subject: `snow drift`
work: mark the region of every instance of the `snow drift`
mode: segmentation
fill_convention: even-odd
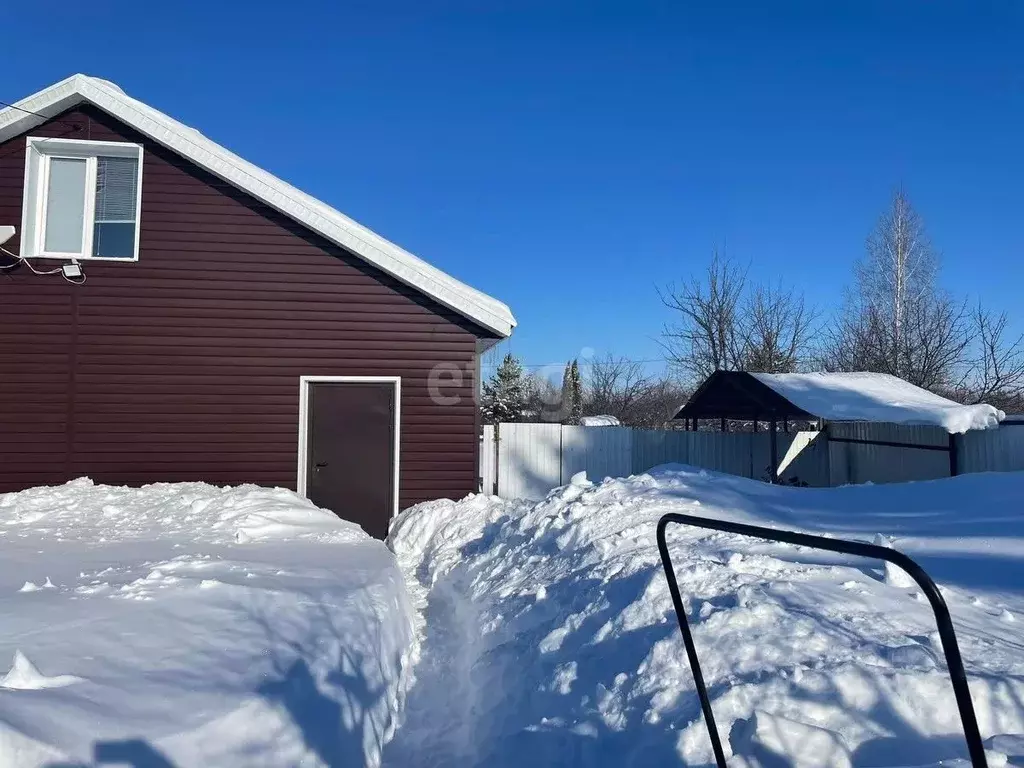
[[[105,487],[81,479],[63,486],[0,495],[0,767],[112,764],[194,766],[375,765],[395,728],[415,652],[412,613],[401,575],[387,549],[357,528],[287,491],[253,487],[219,488],[200,483],[152,485],[139,489]]]
[[[385,750],[385,765],[470,766],[635,766],[713,763],[713,759],[655,544],[655,523],[670,510],[873,540],[877,534],[919,560],[940,583],[953,614],[983,735],[1004,755],[1024,755],[1024,679],[1024,647],[1019,639],[1024,600],[1024,474],[978,475],[925,483],[820,489],[774,487],[735,477],[677,467],[593,485],[581,475],[537,504],[480,496],[420,505],[402,514],[390,539],[425,616],[422,657],[402,728]],[[698,530],[675,528],[669,539],[723,737],[735,765],[925,765],[967,754],[931,613],[923,595],[880,564]],[[993,766],[1006,760],[993,752]]]
[[[671,510],[864,538],[908,551],[935,576],[953,613],[980,723],[995,766],[1024,756],[1024,514],[1024,474],[976,475],[926,483],[822,489],[784,488],[688,468],[671,467],[595,485],[581,475],[537,504],[479,496],[419,505],[397,519],[390,539],[399,563],[382,544],[288,491],[181,484],[130,489],[96,486],[85,480],[0,497],[0,766],[66,768],[103,764],[194,766],[627,766],[709,764],[712,757],[654,541],[656,520]],[[902,573],[874,563],[696,530],[675,529],[669,538],[731,765],[924,765],[965,755],[957,714],[927,602]]]

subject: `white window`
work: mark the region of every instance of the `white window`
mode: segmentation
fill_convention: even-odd
[[[22,256],[85,259],[137,260],[138,254],[142,169],[142,146],[132,143],[86,141],[29,137],[27,143],[24,201],[22,223]]]

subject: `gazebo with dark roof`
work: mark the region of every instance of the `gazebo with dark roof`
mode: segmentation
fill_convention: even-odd
[[[803,420],[816,421],[818,417],[800,408],[760,381],[752,373],[741,371],[716,371],[700,385],[689,400],[673,418],[673,420],[686,420],[688,430],[699,419],[781,422],[786,423],[791,420]]]
[[[780,421],[785,432],[791,421],[817,422],[820,428],[830,422],[866,422],[940,427],[950,435],[947,445],[929,445],[826,435],[827,439],[843,442],[946,451],[950,454],[950,475],[956,475],[955,434],[974,430],[996,428],[1006,415],[989,404],[965,405],[957,403],[892,375],[868,372],[767,374],[739,371],[717,371],[701,384],[689,400],[672,419],[685,421],[687,430],[696,429],[699,420],[717,420],[724,432],[728,420],[753,422],[755,431],[759,421],[765,421],[771,434],[771,460],[773,469],[777,464],[776,436]]]
[[[716,371],[704,382],[674,418],[686,420],[708,419],[760,420],[784,423],[789,420],[816,420],[937,426],[951,434],[996,427],[1006,417],[1001,411],[987,404],[962,405],[890,374],[868,372],[794,373],[773,374],[739,371]]]

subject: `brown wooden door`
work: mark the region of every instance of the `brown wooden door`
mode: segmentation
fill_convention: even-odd
[[[394,484],[396,467],[395,444],[396,387],[393,382],[310,382],[309,387],[306,480],[306,494],[313,503],[362,526],[369,535],[384,539],[394,510]]]

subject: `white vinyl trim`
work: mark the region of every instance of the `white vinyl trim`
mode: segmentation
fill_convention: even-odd
[[[392,519],[398,514],[399,505],[401,407],[401,376],[329,376],[314,375],[312,376],[300,376],[297,477],[297,493],[303,497],[307,496],[306,482],[308,463],[309,407],[309,395],[312,383],[370,383],[393,384],[395,400],[393,446],[393,500]]]
[[[29,136],[26,140],[25,175],[21,231],[22,235],[21,256],[25,258],[52,258],[66,260],[86,260],[124,262],[135,262],[139,260],[143,163],[143,146],[136,143],[52,138]],[[132,258],[93,256],[97,167],[97,157],[129,157],[137,160],[134,245]],[[46,251],[44,246],[46,231],[45,224],[51,161],[55,158],[86,160],[82,247],[81,253]]]
[[[517,322],[506,304],[468,286],[345,216],[333,208],[241,158],[189,127],[127,95],[112,82],[78,73],[15,104],[15,108],[0,109],[0,142],[25,132],[79,103],[88,102],[194,163],[373,265],[502,338],[509,337]]]

